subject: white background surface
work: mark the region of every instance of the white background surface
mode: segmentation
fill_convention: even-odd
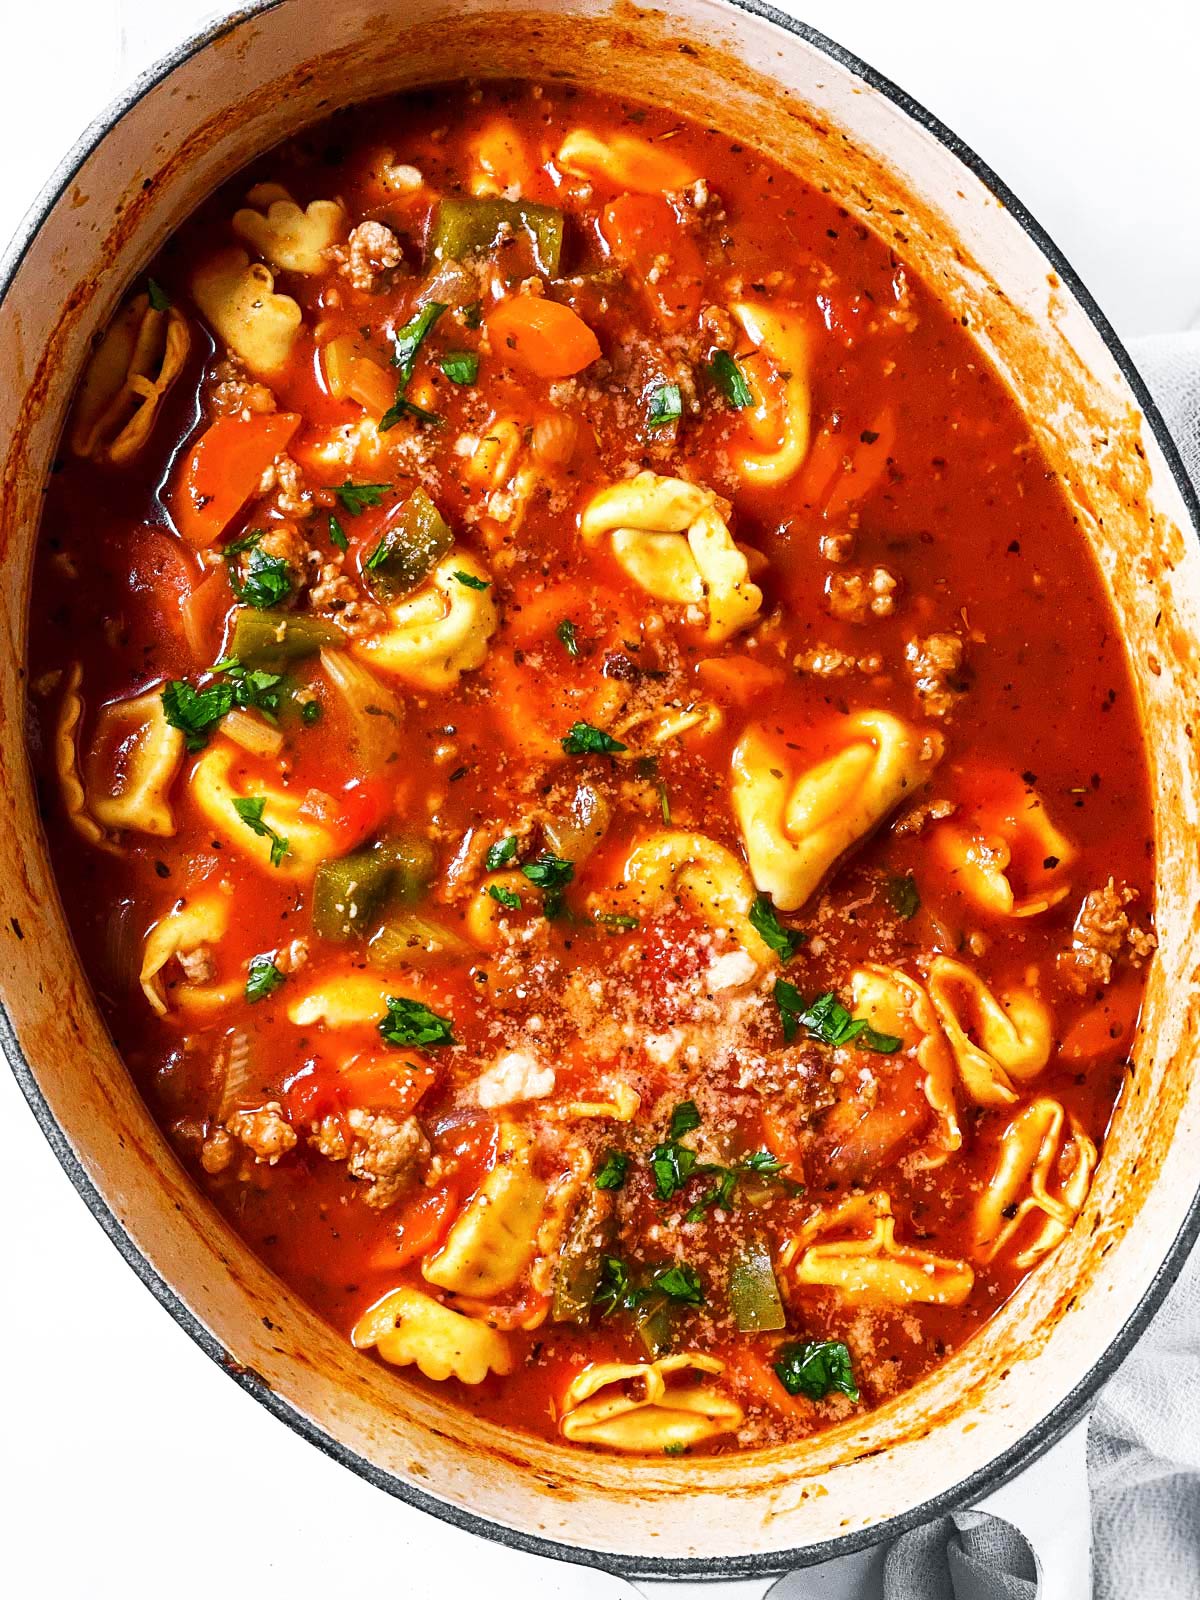
[[[196,1600],[227,1589],[264,1599],[348,1592],[405,1597],[433,1593],[591,1597],[629,1592],[615,1579],[511,1554],[433,1522],[358,1481],[283,1428],[207,1361],[123,1265],[60,1171],[8,1073],[0,1067],[0,1124],[5,1130],[0,1196],[5,1255],[0,1275],[0,1371],[5,1385],[0,1435],[0,1519],[4,1540],[2,1588],[13,1596]],[[1200,323],[1200,119],[1196,83],[1200,22],[1197,0],[1149,0],[1133,10],[1096,0],[1009,0],[1003,7],[893,0],[775,0],[867,59],[944,119],[1003,176],[1063,248],[1125,338]],[[0,76],[0,241],[8,236],[62,154],[125,81],[215,9],[190,0],[6,0]]]

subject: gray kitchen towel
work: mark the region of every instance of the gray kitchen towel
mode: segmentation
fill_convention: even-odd
[[[1092,1501],[1095,1600],[1200,1600],[1200,1246],[1149,1328],[1102,1392],[1090,1420],[1087,1470]],[[883,1577],[884,1600],[1034,1600],[1037,1586],[1027,1544],[1008,1524],[966,1513],[942,1518],[899,1538],[887,1553]],[[1191,479],[1200,489],[1200,332],[1146,338],[1133,345],[1133,354],[1176,441]]]

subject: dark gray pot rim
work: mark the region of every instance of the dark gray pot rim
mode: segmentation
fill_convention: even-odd
[[[631,1577],[720,1581],[773,1575],[847,1555],[986,1497],[1043,1454],[1074,1425],[1141,1335],[1177,1277],[1200,1232],[1200,1189],[1194,1196],[1185,1221],[1136,1309],[1096,1362],[1055,1409],[1015,1444],[951,1489],[873,1527],[789,1551],[711,1557],[655,1558],[587,1549],[527,1534],[440,1500],[384,1470],[331,1437],[239,1364],[198,1320],[142,1254],[81,1165],[45,1099],[4,1008],[0,1004],[0,1046],[46,1140],[91,1213],[132,1270],[181,1327],[222,1370],[279,1419],[322,1452],[390,1495],[451,1525],[516,1550]],[[725,0],[729,5],[769,21],[824,53],[890,101],[930,133],[995,195],[1042,253],[1092,322],[1134,395],[1172,473],[1196,533],[1200,538],[1200,503],[1172,437],[1142,377],[1102,311],[1047,232],[975,151],[903,90],[828,37],[759,0]],[[278,8],[287,0],[258,0],[200,30],[140,75],[84,132],[47,183],[0,260],[0,309],[37,232],[90,155],[125,113],[194,56],[253,17]]]

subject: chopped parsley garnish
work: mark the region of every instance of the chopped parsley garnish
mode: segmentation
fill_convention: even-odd
[[[680,1442],[669,1443],[663,1446],[663,1453],[668,1456],[677,1457],[686,1454],[689,1447],[685,1442],[679,1441]]]
[[[464,326],[470,329],[478,329],[482,323],[482,303],[477,301],[464,306],[461,311],[461,316]]]
[[[454,570],[453,577],[462,585],[475,591],[485,591],[491,587],[490,581],[482,579],[463,570]]]
[[[505,908],[512,910],[520,909],[522,905],[520,894],[499,884],[490,884],[487,891],[491,898]]]
[[[239,817],[254,834],[270,840],[270,863],[277,868],[289,851],[289,841],[264,821],[265,797],[234,798],[233,806]]]
[[[717,349],[707,369],[708,374],[715,387],[719,389],[731,407],[738,410],[746,408],[753,403],[753,394],[738,364],[728,352]]]
[[[313,726],[322,718],[322,707],[319,701],[311,700],[301,703],[301,721],[306,726]]]
[[[269,996],[285,981],[285,976],[268,955],[261,954],[253,957],[249,963],[247,980],[245,986],[245,997],[248,1002],[254,1003]]]
[[[849,1351],[844,1342],[806,1340],[781,1346],[776,1352],[775,1373],[790,1396],[802,1395],[813,1400],[823,1399],[831,1393],[842,1393],[857,1402],[860,1398]]]
[[[780,1014],[785,1040],[791,1041],[802,1026],[810,1037],[829,1046],[840,1046],[852,1043],[858,1048],[882,1054],[893,1054],[902,1046],[900,1038],[878,1032],[871,1027],[865,1018],[854,1018],[831,992],[826,992],[809,1003],[794,986],[781,978],[776,980],[774,994]]]
[[[602,730],[584,721],[576,721],[561,741],[563,752],[570,755],[596,754],[600,753],[609,754],[624,752],[628,747]]]
[[[387,1016],[378,1024],[378,1031],[387,1043],[400,1047],[451,1045],[455,1043],[451,1023],[418,1001],[410,998],[388,996],[386,1000]]]
[[[704,1302],[703,1286],[698,1271],[687,1263],[679,1262],[658,1269],[651,1275],[648,1284],[634,1285],[627,1265],[617,1257],[605,1256],[602,1262],[601,1278],[592,1301],[605,1314],[618,1310],[634,1310],[646,1302],[660,1297],[674,1303],[689,1306],[701,1306]]]
[[[647,427],[654,429],[670,425],[679,420],[682,415],[682,403],[680,389],[677,384],[662,384],[657,386],[650,392],[647,416]]]
[[[594,919],[597,924],[615,931],[631,931],[637,929],[640,924],[638,916],[626,913],[602,912],[596,914]]]
[[[349,542],[344,530],[336,516],[331,512],[328,516],[328,530],[330,542],[338,549],[344,552],[349,549]]]
[[[172,680],[165,684],[162,691],[164,715],[168,725],[184,733],[187,751],[194,752],[206,747],[210,732],[233,707],[233,684],[213,683],[198,691],[184,680]]]
[[[543,914],[549,919],[553,919],[561,913],[564,888],[572,881],[574,874],[573,864],[548,852],[544,852],[533,861],[522,865],[520,869],[533,885],[543,891]]]
[[[669,1128],[670,1138],[676,1139],[700,1126],[702,1120],[694,1101],[689,1099],[676,1105],[672,1113]]]
[[[616,1150],[609,1150],[594,1180],[596,1188],[603,1190],[620,1190],[625,1182],[631,1158],[623,1152]]]
[[[147,281],[147,292],[149,304],[152,309],[161,312],[168,310],[171,304],[169,297],[158,282],[151,277]]]
[[[556,629],[556,635],[564,647],[569,657],[574,660],[579,658],[580,650],[575,623],[569,619],[562,619]]]
[[[489,849],[485,859],[486,871],[493,872],[501,869],[514,859],[517,852],[518,842],[515,835],[510,835],[493,844]]]
[[[442,425],[445,419],[439,414],[424,409],[405,398],[402,393],[398,393],[392,405],[379,420],[377,427],[379,432],[389,432],[403,416],[410,417],[421,426],[437,427]]]
[[[256,609],[270,609],[278,606],[289,596],[292,586],[287,562],[262,550],[259,545],[264,535],[263,530],[254,530],[249,534],[230,543],[223,552],[231,587],[236,597]],[[244,574],[239,574],[235,559],[242,554],[248,554]]]
[[[473,385],[477,381],[479,366],[479,355],[473,352],[459,351],[445,353],[441,360],[441,368],[446,377],[456,385],[465,386]]]
[[[401,389],[405,388],[412,377],[417,356],[425,339],[447,307],[442,303],[430,301],[402,328],[392,334],[393,347],[392,363],[400,370]]]
[[[676,1263],[671,1266],[654,1274],[651,1281],[654,1288],[676,1302],[697,1307],[704,1303],[702,1282],[696,1269],[685,1263]]]
[[[359,516],[365,509],[378,507],[381,503],[383,495],[391,490],[392,484],[355,483],[346,479],[334,492],[349,515]]]
[[[910,920],[920,908],[921,900],[915,879],[911,874],[889,877],[887,881],[887,898],[893,910],[904,920]]]
[[[752,926],[772,952],[779,956],[784,963],[788,962],[808,937],[803,933],[787,929],[780,922],[770,896],[759,893],[750,911],[749,920]]]
[[[650,1164],[655,1183],[655,1191],[657,1198],[664,1201],[672,1199],[698,1170],[698,1157],[693,1150],[673,1140],[658,1145],[651,1151]]]
[[[257,709],[271,721],[275,720],[279,709],[280,689],[284,675],[259,669],[247,669],[236,656],[215,663],[210,671],[223,674],[232,684],[234,705],[247,709]]]

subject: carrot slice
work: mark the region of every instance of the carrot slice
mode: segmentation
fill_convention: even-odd
[[[632,272],[661,323],[672,329],[694,323],[700,307],[705,268],[699,250],[667,200],[657,195],[626,194],[611,202],[601,216],[600,231],[613,256]]]
[[[172,495],[171,513],[179,533],[194,546],[204,548],[213,545],[255,490],[267,468],[287,446],[303,420],[295,413],[273,413],[264,415],[219,417],[198,440],[186,459]]]
[[[601,350],[595,335],[585,322],[570,308],[539,296],[519,295],[502,302],[487,316],[487,329],[493,353],[543,378],[561,378],[573,375],[599,358]]]

